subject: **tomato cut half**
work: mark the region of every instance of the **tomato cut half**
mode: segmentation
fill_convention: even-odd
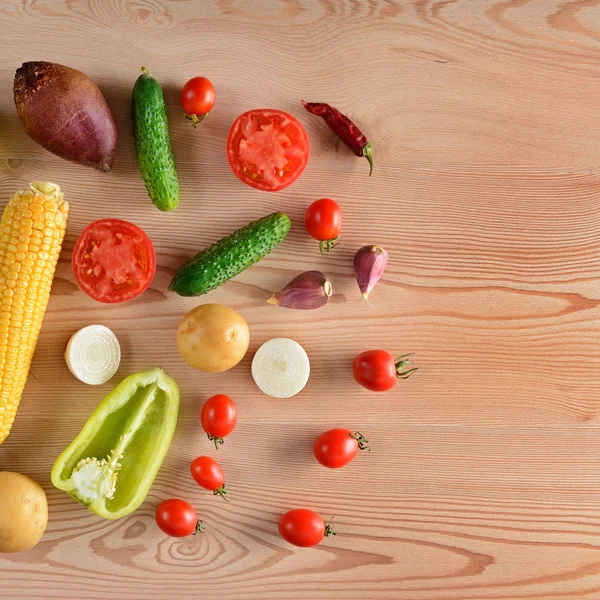
[[[153,245],[144,231],[132,223],[117,219],[101,219],[91,223],[84,229],[75,246],[72,257],[72,266],[76,281],[82,290],[93,299],[105,303],[118,303],[135,298],[147,289],[153,280],[156,269],[156,261]]]
[[[271,109],[255,109],[242,114],[235,120],[230,129],[227,144],[227,154],[229,163],[235,175],[249,186],[266,191],[278,191],[290,185],[298,178],[305,168],[309,157],[310,147],[307,134],[301,123],[293,116],[283,111]]]

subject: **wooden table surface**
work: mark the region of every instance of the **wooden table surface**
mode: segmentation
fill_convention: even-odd
[[[0,198],[38,179],[58,182],[71,205],[66,241],[28,382],[11,435],[0,448],[0,469],[23,472],[40,481],[49,497],[50,522],[41,543],[29,552],[0,558],[0,597],[7,599],[128,600],[214,598],[222,600],[319,599],[475,600],[600,598],[600,345],[600,157],[599,108],[600,8],[596,0],[420,0],[415,2],[319,0],[132,1],[5,0],[0,8]],[[50,467],[106,393],[124,376],[160,364],[180,385],[183,403],[173,444],[146,501],[135,513],[114,523],[102,520],[50,485]],[[106,175],[56,158],[28,139],[17,118],[11,92],[14,70],[27,60],[52,60],[83,70],[99,84],[114,114],[120,136],[114,170]],[[70,268],[71,249],[84,226],[101,217],[121,217],[143,226],[157,247],[158,270],[150,290],[135,301],[111,307],[93,302],[76,287]],[[237,114],[255,107],[276,107],[294,113],[307,128],[312,145],[309,166],[295,185],[274,195],[250,189],[233,177],[224,154],[228,128]],[[286,241],[270,256],[206,297],[184,299],[165,291],[174,271],[188,256],[249,221],[276,210],[288,211],[294,225]],[[130,92],[142,64],[148,67],[164,86],[182,195],[179,209],[160,214],[147,197],[134,154],[130,119]],[[240,310],[251,328],[250,352],[240,365],[226,374],[206,375],[186,366],[175,348],[175,328],[188,309],[210,300]],[[250,376],[250,360],[260,344],[272,337],[293,337],[307,349],[313,369],[308,386],[293,400],[274,400],[259,393]],[[218,454],[233,501],[230,505],[195,486],[187,468],[199,453],[217,455],[199,427],[199,408],[211,394],[233,395],[240,409],[239,425]],[[110,326],[120,339],[124,356],[117,377],[98,389],[75,381],[61,356],[71,333],[92,322]],[[358,352],[380,346],[396,353],[415,352],[420,371],[388,394],[371,394],[354,383],[350,363]],[[336,145],[322,121],[303,111],[299,99],[330,102],[356,119],[374,145],[375,174],[369,179],[367,164]],[[266,305],[270,293],[307,268],[324,270],[332,278],[335,295],[325,308],[308,314]],[[363,431],[374,448],[338,472],[321,468],[311,455],[316,435],[335,425]],[[276,533],[279,515],[296,506],[307,506],[334,520],[338,535],[314,549],[295,549]],[[343,244],[323,258],[302,227],[307,204],[325,195],[338,199],[344,210]],[[156,504],[169,496],[191,501],[207,525],[206,534],[183,540],[165,537],[153,523]],[[362,301],[353,278],[352,253],[367,242],[385,245],[392,257],[384,278],[373,294],[374,310]],[[182,117],[177,90],[192,75],[207,75],[218,89],[215,110],[195,132]]]

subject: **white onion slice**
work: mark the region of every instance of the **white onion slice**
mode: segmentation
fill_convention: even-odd
[[[252,362],[252,375],[256,384],[265,394],[277,398],[289,398],[299,393],[305,386],[308,380],[310,372],[310,364],[308,356],[302,346],[293,340],[285,338],[274,338],[263,344],[256,353]]]
[[[68,368],[75,377],[84,383],[92,385],[99,385],[107,382],[114,376],[119,367],[121,355],[119,342],[114,333],[107,327],[100,325],[90,325],[79,330],[70,339],[65,352],[65,358]]]

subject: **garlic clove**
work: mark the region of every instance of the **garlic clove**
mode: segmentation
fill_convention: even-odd
[[[297,276],[291,281],[279,292],[274,294],[267,302],[283,307],[302,310],[309,310],[319,308],[325,305],[328,301],[332,294],[332,288],[331,283],[324,274],[318,271],[307,271]]]
[[[363,247],[356,252],[354,259],[354,272],[360,290],[365,300],[370,304],[368,297],[372,290],[383,274],[388,263],[388,252],[381,246],[373,245]]]

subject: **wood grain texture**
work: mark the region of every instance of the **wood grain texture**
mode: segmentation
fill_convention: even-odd
[[[0,65],[0,198],[36,179],[57,180],[72,205],[66,242],[24,397],[12,434],[0,448],[0,469],[21,471],[39,480],[48,494],[51,521],[42,542],[29,553],[0,557],[1,599],[161,600],[174,597],[258,600],[330,599],[477,600],[600,598],[600,404],[600,168],[599,108],[600,6],[596,0],[354,0],[226,0],[206,2],[154,0],[5,0],[0,7],[3,49]],[[173,445],[146,502],[121,522],[103,522],[49,484],[50,467],[106,392],[127,373],[161,364],[181,385],[182,409]],[[176,351],[174,333],[183,313],[205,300],[179,298],[164,291],[176,267],[191,254],[248,221],[275,210],[288,211],[294,224],[290,236],[274,254],[205,298],[240,310],[252,328],[249,356],[235,369],[223,375],[200,374],[185,365]],[[120,137],[114,171],[104,175],[55,158],[28,139],[16,117],[12,96],[13,71],[25,60],[53,60],[83,70],[101,86],[115,117]],[[84,225],[106,215],[132,220],[147,230],[158,252],[158,273],[150,290],[134,302],[108,307],[93,302],[78,290],[70,270],[70,252]],[[309,167],[292,187],[274,195],[245,188],[231,174],[224,151],[229,125],[241,111],[262,106],[288,109],[306,125],[313,146]],[[164,84],[182,193],[181,206],[171,214],[160,214],[148,200],[135,160],[129,113],[130,91],[142,63]],[[240,423],[219,453],[233,501],[230,506],[197,488],[187,473],[191,458],[212,448],[199,429],[198,414],[203,401],[217,391],[232,394],[240,409]],[[293,400],[273,400],[259,394],[249,375],[250,358],[261,343],[273,336],[292,336],[307,348],[313,368],[308,387]],[[112,383],[89,388],[71,378],[61,353],[76,328],[96,321],[112,328],[121,340],[124,362]],[[353,383],[350,363],[357,352],[374,347],[416,352],[421,371],[386,395],[372,395]],[[366,163],[338,147],[322,122],[301,110],[299,99],[328,101],[354,117],[373,143],[376,169],[369,180]],[[331,276],[335,294],[328,306],[310,315],[267,306],[264,301],[299,271],[319,267]],[[297,550],[280,540],[275,524],[284,510],[304,504],[333,519],[340,534],[312,550]],[[324,471],[311,457],[314,437],[332,425],[360,429],[375,448],[341,471]],[[344,241],[331,256],[321,257],[302,229],[307,203],[322,196],[335,197],[344,207]],[[161,498],[182,496],[197,507],[208,528],[206,535],[184,540],[167,539],[154,527],[153,510]],[[357,293],[350,262],[355,248],[367,243],[383,243],[391,254],[389,269],[371,297],[378,310],[369,309]],[[196,132],[181,116],[177,92],[187,77],[207,75],[217,88],[217,107]]]

